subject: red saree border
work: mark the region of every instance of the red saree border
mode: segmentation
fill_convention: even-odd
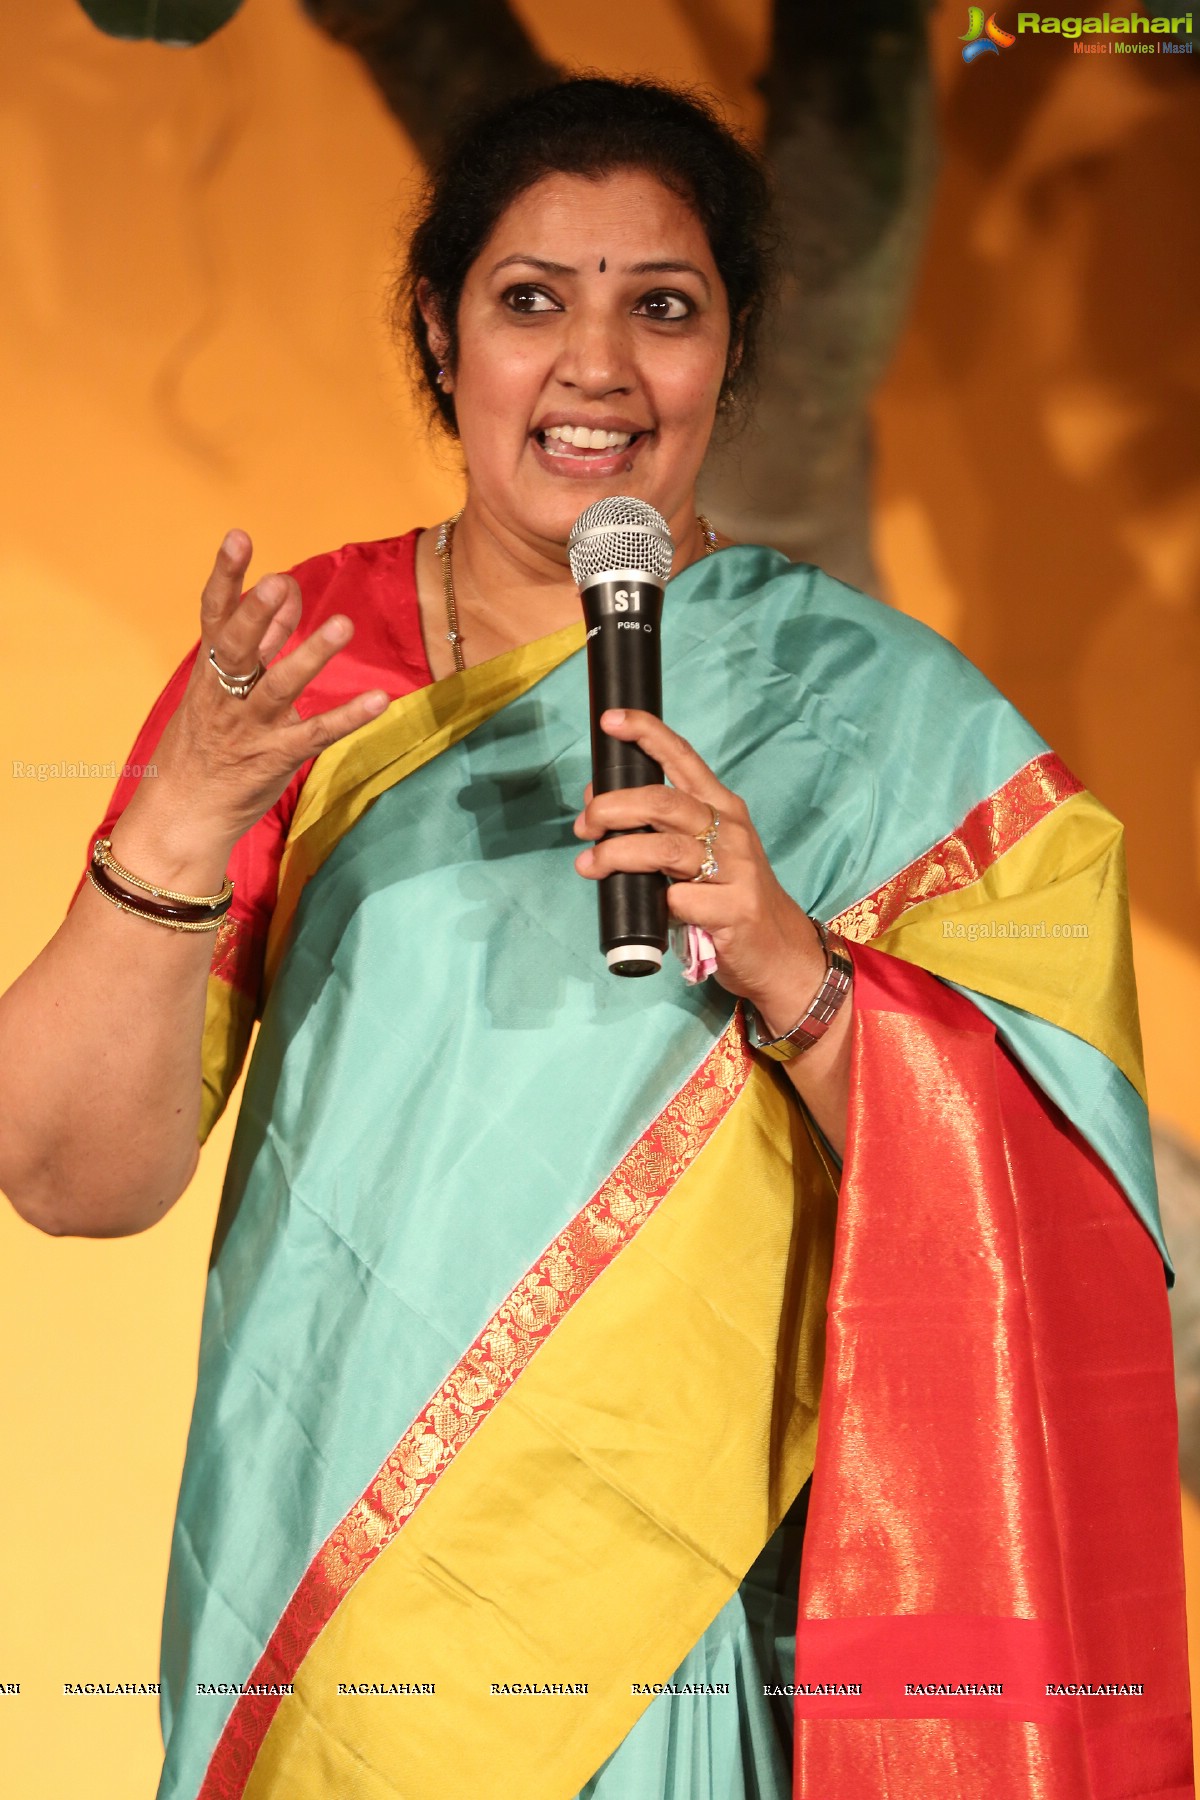
[[[1180,1800],[1193,1791],[1174,1371],[1169,1307],[1159,1251],[1107,1167],[1006,1046],[972,1000],[906,960],[856,944],[851,1093],[820,1405],[820,1433],[806,1527],[797,1622],[794,1792],[840,1800]]]
[[[352,1586],[395,1537],[442,1474],[569,1311],[639,1231],[707,1143],[743,1088],[752,1063],[740,1009],[701,1063],[578,1212],[510,1292],[397,1443],[368,1486],[321,1546],[301,1579],[244,1688],[271,1690],[290,1684],[314,1642]],[[197,1800],[240,1800],[282,1696],[278,1691],[244,1691],[238,1696],[208,1766]]]
[[[926,901],[971,885],[1035,826],[1071,796],[1084,791],[1084,785],[1052,751],[1032,759],[990,795],[973,807],[955,829],[869,894],[826,923],[851,941],[865,942],[888,930],[910,909]]]
[[[243,994],[252,1001],[256,999],[262,951],[262,939],[251,924],[229,910],[216,930],[209,974]]]

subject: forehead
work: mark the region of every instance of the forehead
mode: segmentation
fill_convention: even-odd
[[[557,172],[546,176],[517,196],[500,216],[478,260],[488,268],[496,259],[522,252],[538,259],[580,268],[604,256],[612,269],[627,263],[678,257],[717,275],[705,229],[690,204],[649,170],[619,169],[597,178]]]

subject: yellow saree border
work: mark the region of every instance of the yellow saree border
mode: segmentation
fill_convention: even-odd
[[[317,757],[304,784],[281,859],[277,902],[272,915],[265,953],[264,999],[272,986],[302,890],[343,837],[379,795],[466,736],[473,729],[534,685],[585,644],[583,621],[416,690],[392,702],[379,717],[337,742]]]
[[[500,1404],[491,1410],[395,1541],[372,1563],[310,1650],[263,1743],[243,1800],[326,1800],[330,1794],[429,1800],[486,1795],[488,1800],[558,1800],[577,1792],[615,1750],[620,1760],[605,1782],[620,1793],[622,1772],[645,1751],[623,1740],[728,1604],[814,1467],[837,1196],[786,1081],[756,1065],[704,1154],[695,1158],[600,1281],[582,1296]],[[701,1701],[670,1703],[673,1728],[685,1731],[693,1704],[732,1740],[741,1708],[733,1684]],[[722,1621],[681,1681],[730,1676],[732,1618]],[[774,1653],[760,1640],[762,1678],[774,1679]]]
[[[209,1765],[198,1800],[239,1800],[284,1689],[345,1596],[394,1538],[558,1324],[637,1233],[712,1136],[746,1082],[752,1063],[739,1010],[701,1063],[591,1197],[504,1300],[409,1427],[361,1495],[315,1555],[236,1702]]]
[[[256,1012],[256,935],[246,921],[229,911],[216,930],[206,990],[205,1015],[201,1044],[202,1095],[197,1137],[202,1146],[223,1111],[241,1069],[252,1031]]]
[[[847,937],[885,951],[940,977],[1043,1019],[1092,1045],[1115,1065],[1144,1099],[1145,1082],[1128,913],[1122,826],[1053,754],[1036,757],[967,814],[958,827],[882,885],[828,922]]]
[[[1054,753],[1046,752],[1031,760],[991,794],[975,805],[952,831],[871,892],[826,923],[853,942],[867,943],[892,927],[909,909],[939,895],[956,892],[980,879],[987,869],[1010,849],[1033,827],[1084,786]]]
[[[272,986],[303,888],[345,835],[380,794],[469,733],[476,726],[523,693],[584,644],[584,626],[581,622],[398,698],[380,716],[331,746],[315,759],[301,792],[281,858],[277,898],[266,940],[261,996],[249,973],[255,948],[245,922],[229,914],[218,929],[209,977],[202,1045],[202,1100],[197,1136],[202,1145],[224,1110],[242,1067],[254,1024]]]

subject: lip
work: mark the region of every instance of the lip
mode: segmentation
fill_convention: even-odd
[[[544,432],[552,428],[567,425],[582,425],[590,429],[613,430],[629,434],[647,433],[653,428],[626,417],[617,415],[581,416],[579,412],[557,411],[539,418],[533,429],[533,435]]]
[[[602,480],[631,470],[635,460],[653,434],[644,430],[632,443],[609,453],[581,452],[573,454],[568,450],[552,454],[543,448],[536,434],[531,434],[528,441],[537,465],[542,469],[561,478],[580,480]],[[627,430],[624,425],[596,426],[597,429]],[[582,422],[563,418],[560,423]]]

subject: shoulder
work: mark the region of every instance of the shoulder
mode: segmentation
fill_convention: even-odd
[[[1027,756],[1046,748],[1043,740],[983,672],[952,643],[916,619],[809,564],[791,562],[777,552],[744,545],[738,580],[750,586],[758,650],[774,667],[792,674],[804,687],[823,694],[870,739],[882,739],[892,746],[907,739],[936,744],[955,739],[985,723]]]
[[[304,558],[286,570],[299,582],[306,610],[314,609],[314,617],[337,610],[364,611],[371,607],[395,601],[396,595],[413,587],[415,547],[421,528],[417,527],[401,535],[374,540],[356,541]]]
[[[290,571],[300,586],[303,610],[300,622],[282,650],[291,651],[334,613],[344,614],[353,622],[354,638],[313,677],[296,703],[299,711],[305,715],[346,700],[372,686],[382,686],[393,699],[431,680],[423,642],[415,572],[415,550],[420,527],[400,536],[349,543],[294,564]]]
[[[919,669],[1002,698],[983,672],[950,641],[915,618],[833,576],[813,564],[788,562],[781,557],[767,579],[772,603],[769,614],[788,645],[787,626],[796,625],[809,648],[842,664],[847,657],[857,658],[880,674]]]
[[[768,800],[784,766],[806,783],[829,818],[841,820],[895,868],[949,831],[977,804],[1050,748],[1033,727],[976,666],[946,639],[903,613],[818,569],[756,546],[740,546],[709,559],[707,573],[692,591],[699,602],[693,631],[701,660],[715,653],[731,706],[754,725],[743,735],[770,747],[771,764],[753,777]]]

